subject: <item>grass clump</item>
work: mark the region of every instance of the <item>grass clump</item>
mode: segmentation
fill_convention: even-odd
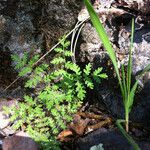
[[[140,149],[138,146],[130,136],[126,133],[127,132],[129,131],[129,114],[131,111],[133,104],[134,100],[134,96],[138,85],[138,80],[134,83],[132,87],[131,86],[131,82],[132,64],[132,56],[131,58],[133,45],[134,29],[134,19],[132,19],[131,39],[131,43],[129,52],[129,56],[127,68],[127,72],[125,72],[125,68],[123,64],[122,67],[122,79],[119,72],[117,60],[115,55],[115,51],[113,49],[110,41],[108,37],[102,24],[99,19],[99,18],[89,1],[90,0],[84,0],[85,4],[90,15],[91,20],[106,50],[111,60],[119,82],[121,92],[123,100],[124,107],[125,113],[125,120],[119,120],[118,119],[117,124],[119,128],[123,134],[133,146],[135,150],[139,150]],[[150,65],[148,65],[142,72],[139,76],[139,77],[143,75],[146,71],[150,70]],[[124,130],[122,126],[121,128],[121,123],[125,123],[126,128],[126,132]]]
[[[27,80],[25,83],[25,87],[32,90],[29,95],[24,95],[24,102],[19,102],[17,107],[9,108],[5,108],[7,114],[11,114],[11,119],[14,123],[14,127],[16,130],[20,128],[24,128],[36,141],[41,143],[42,149],[55,150],[59,149],[59,144],[55,137],[57,136],[60,131],[66,128],[67,123],[72,120],[72,115],[79,109],[83,102],[86,97],[87,89],[94,89],[94,82],[100,83],[102,78],[107,78],[106,74],[102,72],[102,68],[98,68],[95,70],[92,69],[92,65],[90,63],[86,65],[84,69],[81,69],[80,66],[70,61],[72,54],[69,49],[70,43],[65,37],[60,40],[60,46],[55,49],[56,56],[51,60],[49,64],[43,63],[33,68],[33,66],[39,58],[38,54],[34,56],[30,60],[25,52],[24,56],[21,58],[15,54],[12,58],[16,62],[16,69],[20,70],[19,76],[23,77]]]

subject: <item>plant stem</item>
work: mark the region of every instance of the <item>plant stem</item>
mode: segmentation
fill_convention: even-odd
[[[128,134],[129,130],[129,115],[128,110],[126,110],[125,115],[125,121],[126,131]]]
[[[118,119],[116,122],[117,125],[119,129],[124,136],[132,146],[133,146],[134,150],[141,150],[139,146],[138,145],[134,140],[124,129],[121,124],[122,123],[126,123],[126,121],[121,119]]]

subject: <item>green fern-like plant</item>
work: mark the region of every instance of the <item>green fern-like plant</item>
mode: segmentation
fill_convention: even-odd
[[[79,108],[82,105],[83,101],[86,97],[87,89],[94,89],[94,82],[100,83],[101,78],[107,78],[106,74],[102,72],[102,67],[95,70],[92,69],[92,66],[89,62],[84,69],[81,69],[80,66],[70,61],[71,56],[73,55],[68,48],[69,48],[70,42],[64,37],[61,41],[61,45],[55,49],[56,56],[50,62],[50,64],[41,64],[33,69],[33,64],[38,60],[39,56],[35,56],[30,60],[28,60],[26,53],[21,60],[18,56],[13,56],[12,59],[18,62],[16,66],[17,69],[20,69],[19,76],[28,78],[25,84],[25,88],[32,88],[34,92],[29,95],[24,95],[24,101],[19,103],[17,109],[15,106],[12,108],[5,108],[7,114],[11,112],[11,121],[15,121],[14,126],[16,130],[24,126],[26,131],[37,141],[41,143],[44,149],[54,150],[59,149],[59,145],[55,138],[61,130],[66,128],[66,124],[72,120],[72,116]]]

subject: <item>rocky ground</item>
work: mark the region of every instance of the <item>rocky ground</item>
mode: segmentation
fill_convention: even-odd
[[[30,2],[27,0],[1,0],[0,3],[0,146],[3,142],[3,149],[6,150],[14,148],[16,150],[23,149],[34,150],[38,149],[38,145],[34,141],[30,139],[28,135],[22,131],[16,133],[11,127],[13,123],[3,114],[2,106],[17,105],[17,102],[22,98],[25,91],[22,86],[22,80],[20,80],[14,84],[11,88],[4,92],[2,91],[13,81],[17,78],[17,70],[14,69],[14,62],[11,61],[10,54],[19,54],[21,57],[24,52],[29,52],[33,56],[31,49],[36,49],[36,53],[40,53],[42,54],[49,50],[57,41],[61,36],[72,29],[77,21],[77,14],[79,22],[88,17],[88,15],[81,1],[77,0],[70,1],[56,0],[49,1],[43,0],[38,1],[34,0]],[[95,95],[92,100],[83,110],[84,114],[78,114],[74,118],[75,121],[70,125],[70,128],[61,135],[62,141],[66,144],[63,144],[63,150],[68,148],[78,150],[90,149],[91,146],[102,143],[105,150],[113,149],[116,150],[123,150],[132,149],[131,147],[115,127],[114,122],[115,118],[123,118],[124,113],[121,101],[121,96],[118,89],[112,67],[107,54],[106,54],[95,30],[90,21],[85,21],[77,46],[79,50],[75,51],[77,62],[84,64],[88,62],[92,62],[94,67],[103,66],[109,76],[109,80],[100,85],[97,85],[93,95]],[[130,44],[131,26],[131,20],[133,16],[135,19],[135,29],[134,48],[132,56],[133,58],[133,79],[135,79],[139,72],[148,64],[150,64],[150,27],[150,12],[149,8],[150,4],[149,0],[130,1],[122,0],[94,0],[93,4],[103,23],[115,50],[119,64],[119,68],[122,64],[126,65],[127,61],[128,52]],[[144,77],[140,79],[140,86],[131,115],[131,120],[138,123],[139,126],[131,125],[131,135],[133,135],[143,150],[149,150],[150,144],[150,91],[150,71]],[[94,118],[96,115],[103,116],[102,118]],[[88,132],[89,125],[91,130],[95,132]],[[71,134],[71,138],[63,134]],[[98,109],[95,110],[96,106],[98,102]],[[95,114],[90,118],[90,113]],[[90,109],[91,105],[95,108]],[[105,112],[102,114],[98,112]],[[3,141],[6,136],[7,138]]]

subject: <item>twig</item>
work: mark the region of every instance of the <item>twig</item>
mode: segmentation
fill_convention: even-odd
[[[112,119],[108,117],[108,118],[105,119],[107,120],[101,121],[98,123],[94,125],[88,125],[87,129],[87,133],[89,131],[92,131],[100,128],[105,125],[110,124],[112,121]]]
[[[74,61],[76,64],[75,52],[78,39],[81,31],[84,25],[85,24],[82,24],[78,31],[75,41],[73,51]]]
[[[2,93],[3,93],[9,88],[16,82],[21,78],[19,77],[18,77],[10,84],[8,85],[10,86],[8,86],[4,89]]]
[[[101,119],[106,119],[106,117],[101,115],[97,115],[93,113],[85,112],[77,112],[78,115],[84,118],[96,119],[100,120]]]
[[[71,46],[70,47],[72,54],[73,52],[73,48],[75,35],[77,30],[74,30],[72,34],[71,42]],[[72,62],[75,63],[74,60],[75,60],[75,56],[74,55],[70,58],[72,58]],[[78,21],[75,26],[76,27],[79,23],[81,21]]]

